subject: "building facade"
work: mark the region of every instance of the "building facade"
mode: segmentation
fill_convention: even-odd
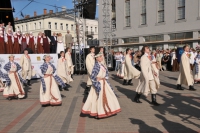
[[[110,0],[111,5],[110,10],[111,15],[110,19],[116,19],[116,25],[115,36],[114,38],[118,40],[116,44],[111,47],[118,48],[125,48],[130,47],[136,50],[141,49],[144,44],[148,44],[151,49],[168,49],[166,48],[172,49],[176,47],[180,47],[188,43],[191,47],[195,47],[200,41],[200,0]],[[103,27],[103,21],[104,17],[102,12],[103,6],[103,1],[99,1],[99,40],[104,40],[104,32],[101,27]]]
[[[28,15],[23,19],[21,19],[15,18],[15,26],[16,30],[18,29],[23,33],[28,33],[32,32],[34,36],[37,36],[39,32],[43,32],[46,30],[51,30],[51,36],[54,32],[57,33],[61,33],[63,37],[64,37],[68,30],[69,30],[72,35],[74,39],[74,44],[76,44],[76,27],[73,14],[67,13],[66,11],[56,12],[58,13],[53,13],[53,10],[50,10],[48,14],[46,9],[44,9],[44,14],[40,15],[36,15],[38,14],[35,12],[33,17],[31,17]],[[85,41],[79,43],[81,43],[87,45],[87,39],[91,38],[96,39],[98,39],[98,22],[97,20],[83,19],[81,21],[83,25],[82,28],[84,32],[84,39]],[[65,41],[65,39],[62,40]]]

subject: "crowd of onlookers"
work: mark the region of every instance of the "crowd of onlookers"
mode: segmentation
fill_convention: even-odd
[[[179,71],[179,64],[177,55],[176,50],[177,49],[170,49],[162,50],[156,49],[158,50],[152,50],[151,53],[152,59],[155,59],[158,63],[157,62],[158,66],[157,66],[160,70],[161,71]],[[116,72],[119,69],[120,63],[124,61],[124,58],[126,53],[122,52],[113,52],[114,62],[113,64]],[[132,65],[139,70],[140,70],[140,58],[142,53],[139,50],[135,51],[132,50]],[[191,47],[189,55],[190,59],[190,64],[191,70],[193,70],[195,65],[195,60],[200,54],[200,50],[192,48]]]

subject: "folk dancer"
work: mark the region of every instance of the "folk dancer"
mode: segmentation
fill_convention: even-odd
[[[3,73],[3,72],[0,70],[0,92],[3,92],[6,86],[6,82],[4,83],[5,77],[7,76],[8,77],[8,75]],[[3,66],[0,64],[0,69]],[[6,75],[6,76],[5,76]]]
[[[68,82],[69,84],[69,73],[67,65],[67,60],[65,59],[65,55],[64,51],[61,51],[60,53],[61,57],[58,59],[57,66],[57,74],[67,86]],[[69,91],[68,88],[63,88],[67,91]],[[61,86],[59,86],[60,91],[62,91]]]
[[[50,43],[51,41],[48,36],[44,35],[46,34],[44,32],[42,36],[43,40],[43,45],[44,53],[50,53]]]
[[[9,58],[9,62],[6,64],[5,64],[4,68],[5,70],[8,74],[9,75],[5,77],[7,85],[7,86],[4,91],[2,95],[10,100],[13,98],[24,98],[25,94],[25,92],[23,88],[22,83],[26,84],[26,81],[22,79],[18,72],[21,70],[21,66],[18,63],[14,62],[14,55],[10,55]]]
[[[100,47],[100,53],[102,54],[103,60],[101,63],[105,66],[107,67],[105,58],[104,53],[104,48],[102,47]]]
[[[28,38],[27,37],[28,41],[28,47],[33,51],[31,52],[35,53],[35,46],[36,42],[35,37],[34,37],[32,32],[30,32],[30,34]]]
[[[157,74],[158,70],[154,70],[155,68],[156,67],[151,65],[155,65],[156,62],[153,61],[156,61],[154,58],[152,62],[152,56],[150,55],[150,51],[148,46],[143,46],[142,50],[141,65],[141,74],[140,78],[139,83],[136,89],[136,95],[134,99],[135,102],[137,103],[141,103],[141,101],[139,99],[142,93],[143,94],[146,96],[148,96],[149,91],[150,92],[152,97],[152,104],[156,106],[157,106],[161,105],[157,103],[156,99],[157,89],[159,88],[160,82],[159,84],[158,73]]]
[[[100,53],[95,56],[95,57],[97,61],[94,66],[91,74],[92,86],[86,101],[82,108],[82,113],[84,114],[88,114],[97,118],[103,118],[111,116],[120,112],[121,110],[119,103],[115,94],[114,93],[113,89],[110,84],[108,80],[108,69],[101,63],[103,60],[103,55]]]
[[[64,51],[64,47],[63,38],[61,33],[59,33],[57,39],[57,52],[55,53],[59,54],[58,57],[60,57],[60,52],[63,51]]]
[[[42,33],[41,32],[39,33],[38,34],[36,41],[37,39],[37,53],[40,54],[44,53],[43,44]]]
[[[0,54],[5,54],[6,53],[5,50],[5,42],[3,32],[4,31],[0,31]]]
[[[13,52],[13,40],[14,42],[12,35],[13,37],[11,30],[8,30],[8,32],[5,37],[6,49],[6,53],[8,54],[12,54]]]
[[[44,63],[42,64],[40,68],[41,70],[41,79],[40,96],[40,102],[42,106],[51,105],[61,105],[62,103],[61,95],[58,86],[58,84],[62,86],[64,89],[66,86],[66,84],[57,76],[55,72],[56,70],[55,66],[50,62],[51,58],[50,55],[45,55],[43,59],[44,59]]]
[[[14,32],[13,35],[14,44],[12,45],[14,45],[13,48],[13,53],[16,54],[20,54],[20,50],[21,52],[20,47],[20,39],[18,37],[16,32]]]
[[[179,76],[177,82],[177,89],[180,90],[184,90],[181,85],[184,84],[188,86],[189,86],[189,90],[191,91],[195,91],[197,89],[194,89],[193,85],[194,83],[193,74],[190,67],[190,63],[189,50],[189,46],[187,45],[186,44],[183,48],[184,52],[181,56],[180,67],[179,71],[180,70]]]
[[[95,57],[94,59],[95,51],[95,47],[93,46],[90,47],[90,52],[86,57],[86,66],[88,74],[88,78],[87,83],[85,90],[85,92],[84,92],[86,95],[89,94],[90,89],[92,85],[91,76],[92,72],[95,62]]]
[[[198,53],[195,58],[195,64],[193,72],[194,78],[195,83],[196,83],[200,82],[200,51],[198,51]]]
[[[124,78],[123,86],[124,85],[132,85],[131,80],[132,82],[133,77],[135,79],[138,79],[140,76],[140,71],[139,71],[132,65],[131,60],[132,60],[131,51],[128,47],[126,50],[125,63]]]
[[[67,47],[66,50],[65,59],[66,57],[67,64],[69,75],[69,82],[72,82],[73,80],[74,66],[72,61],[71,52],[69,47]]]
[[[27,80],[27,85],[31,86],[31,82],[30,84],[31,80],[32,74],[32,68],[31,59],[29,55],[28,54],[28,50],[24,50],[24,54],[21,56],[20,61],[20,65],[22,69],[22,78],[25,80]]]
[[[57,37],[55,32],[54,32],[52,37],[51,35],[51,53],[56,53],[57,43]]]
[[[27,37],[25,33],[23,33],[20,39],[21,49],[21,53],[23,53],[23,52],[27,47]]]

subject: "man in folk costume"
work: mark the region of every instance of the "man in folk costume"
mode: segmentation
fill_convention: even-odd
[[[97,118],[103,118],[111,116],[116,114],[120,112],[121,110],[119,103],[115,94],[108,80],[109,76],[108,73],[108,69],[101,63],[103,60],[103,55],[100,53],[95,56],[95,57],[97,61],[94,66],[90,77],[92,81],[92,86],[86,101],[83,106],[82,109],[82,113],[84,114],[88,114]]]
[[[20,48],[20,39],[18,37],[16,32],[14,32],[13,35],[13,41],[14,39],[13,46],[13,53],[16,54],[20,54],[21,49]]]
[[[4,38],[3,31],[0,31],[0,54],[5,54],[5,42]]]
[[[83,93],[88,94],[92,85],[92,82],[90,77],[91,77],[92,70],[94,66],[95,62],[95,57],[94,59],[95,51],[95,47],[93,46],[90,47],[90,52],[86,57],[86,66],[88,74],[88,78],[87,83],[85,90],[85,92]]]
[[[33,52],[34,54],[35,52],[35,45],[36,41],[35,43],[35,37],[34,37],[32,32],[30,32],[30,34],[28,38],[27,37],[28,46]]]
[[[37,53],[40,54],[44,53],[43,45],[43,41],[42,34],[40,31],[40,34],[39,32],[36,40],[37,42]]]
[[[27,37],[25,33],[23,33],[20,39],[21,49],[21,54],[27,47]]]
[[[26,85],[26,81],[20,76],[18,72],[21,70],[21,66],[18,63],[14,62],[14,55],[10,55],[9,58],[9,62],[6,64],[5,64],[4,68],[5,70],[8,74],[7,78],[6,76],[5,78],[8,86],[6,87],[4,91],[3,96],[9,99],[10,101],[13,97],[18,98],[23,98],[25,96],[25,92],[23,88],[22,83],[25,83]]]
[[[197,89],[194,89],[193,85],[194,83],[193,74],[190,67],[190,63],[189,50],[189,46],[187,45],[186,44],[183,48],[184,52],[181,57],[180,66],[180,72],[177,82],[177,89],[180,90],[185,90],[180,86],[183,84],[187,85],[188,87],[189,85],[189,90],[194,91]]]
[[[134,77],[134,79],[138,79],[140,76],[140,71],[139,71],[134,67],[133,66],[131,62],[132,58],[131,54],[131,50],[129,49],[130,48],[126,49],[125,64],[124,76],[124,80],[123,85],[128,85],[126,84],[131,85],[133,84],[131,82]],[[128,84],[127,82],[128,80]]]
[[[135,102],[137,103],[141,103],[141,101],[139,99],[142,93],[143,94],[146,96],[148,96],[149,91],[150,92],[152,97],[152,104],[156,106],[160,106],[159,105],[156,100],[157,89],[158,89],[160,84],[159,82],[158,75],[154,69],[153,68],[152,64],[156,62],[152,62],[152,56],[150,55],[150,51],[148,46],[143,46],[142,51],[142,56],[140,62],[141,70],[141,74],[140,78],[139,83],[136,89],[136,95],[134,99]]]
[[[29,55],[28,54],[28,50],[24,50],[24,55],[22,55],[20,61],[20,65],[22,69],[22,77],[25,81],[27,79],[28,82],[26,83],[30,86],[31,86],[30,79],[31,81],[32,72],[32,68],[31,59]]]
[[[57,66],[57,74],[67,86],[68,82],[69,84],[69,73],[67,65],[67,60],[65,59],[65,55],[64,51],[61,51],[60,53],[61,57],[58,59]],[[68,88],[63,88],[67,91],[69,91]],[[60,91],[62,91],[61,87],[59,86]]]
[[[54,65],[50,62],[51,58],[50,55],[45,55],[43,59],[44,59],[44,63],[40,66],[41,72],[40,77],[41,75],[41,79],[40,96],[40,102],[42,106],[51,105],[61,105],[62,103],[61,95],[58,86],[58,84],[62,86],[62,88],[66,88],[66,85],[59,76],[56,75],[56,69]]]
[[[72,61],[71,52],[69,47],[67,47],[66,50],[65,59],[66,57],[67,64],[69,75],[69,82],[72,82],[73,80],[74,66]]]
[[[12,35],[13,37],[11,30],[8,30],[8,32],[5,37],[6,47],[6,53],[8,54],[12,54],[13,52],[13,40],[14,42]]]
[[[51,53],[56,53],[57,47],[57,37],[55,32],[54,31],[53,36],[51,36],[50,40],[51,38]]]
[[[67,30],[67,34],[65,36],[65,41],[66,47],[69,47],[71,51],[72,47],[71,49],[73,41],[72,39],[72,35],[71,35],[69,30]]]

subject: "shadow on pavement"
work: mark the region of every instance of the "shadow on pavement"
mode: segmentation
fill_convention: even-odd
[[[119,86],[114,86],[116,87],[118,91],[127,96],[127,98],[131,99],[132,101],[133,103],[134,101],[134,97],[136,93],[135,91],[124,88],[123,88]]]
[[[163,132],[157,129],[158,128],[148,126],[144,121],[138,119],[130,118],[129,118],[132,124],[140,126],[139,127],[139,128],[138,132],[141,133],[161,133]]]

